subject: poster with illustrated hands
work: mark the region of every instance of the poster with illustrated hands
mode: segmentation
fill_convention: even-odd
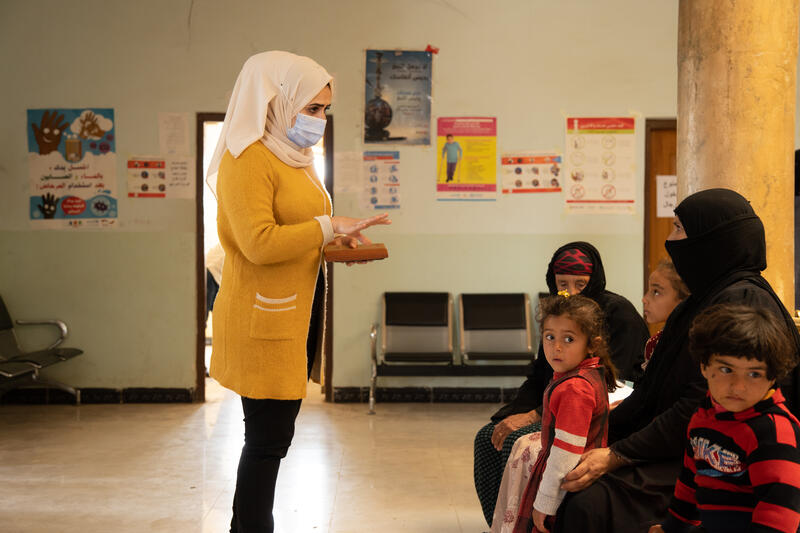
[[[116,189],[116,159],[114,110],[109,108],[48,108],[27,110],[27,129],[30,190],[29,212],[32,228],[37,229],[87,228],[112,228],[116,226],[118,214],[118,203]]]
[[[635,169],[635,119],[631,117],[571,117],[566,119],[565,168],[563,183],[566,212],[572,214],[633,214],[635,210],[636,182]]]

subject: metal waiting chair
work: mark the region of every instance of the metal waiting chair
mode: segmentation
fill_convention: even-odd
[[[454,361],[452,296],[445,292],[386,292],[382,297],[382,325],[373,324],[370,333],[372,372],[369,396],[369,412],[374,415],[375,399],[375,392],[379,375],[416,375],[421,368],[433,365],[452,365]],[[404,366],[402,374],[390,372],[390,367]],[[379,328],[381,333],[381,342],[379,351],[377,338]]]
[[[83,353],[80,349],[59,347],[69,333],[65,322],[58,320],[17,320],[16,324],[21,326],[28,325],[50,325],[58,328],[60,334],[58,339],[45,349],[31,352],[24,351],[19,345],[14,328],[14,324],[4,302],[0,296],[0,394],[17,387],[27,385],[36,385],[57,388],[65,391],[75,396],[77,404],[80,404],[80,391],[74,388],[54,380],[42,377],[39,373],[41,369],[69,360]]]
[[[491,294],[460,294],[458,298],[460,350],[464,364],[474,364],[484,361],[490,361],[495,363],[531,361],[534,357],[530,310],[530,300],[528,295],[523,293],[493,293]]]

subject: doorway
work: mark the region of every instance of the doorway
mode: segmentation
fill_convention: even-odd
[[[659,216],[658,204],[662,197],[658,190],[658,176],[676,176],[676,119],[646,119],[645,130],[646,151],[645,156],[645,189],[644,232],[644,286],[646,291],[649,273],[655,268],[659,261],[669,257],[664,247],[664,243],[672,228],[672,213],[667,216]],[[663,323],[649,325],[651,335],[663,328]]]
[[[219,244],[216,229],[216,219],[217,209],[216,198],[204,181],[208,167],[220,135],[225,113],[215,112],[196,114],[196,144],[197,148],[196,169],[196,256],[197,291],[196,385],[192,401],[201,402],[205,400],[205,382],[211,351],[211,324],[213,320],[213,310],[207,316],[206,309],[206,254]],[[316,174],[322,178],[325,187],[333,200],[333,117],[328,115],[323,139],[312,149]],[[325,356],[323,386],[326,401],[332,401],[333,343],[333,264],[325,263],[328,280],[328,296],[326,306],[326,331],[324,351]]]

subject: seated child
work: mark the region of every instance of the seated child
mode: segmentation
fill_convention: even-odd
[[[783,321],[764,310],[740,305],[723,304],[710,307],[696,317],[689,335],[691,352],[700,360],[702,373],[708,383],[709,394],[690,420],[683,469],[677,481],[665,523],[650,527],[650,533],[690,531],[693,526],[702,526],[706,532],[797,532],[800,524],[800,452],[797,447],[800,436],[800,422],[786,409],[780,389],[775,384],[795,366],[794,346],[783,327]]]
[[[577,295],[568,297],[555,296],[544,299],[540,304],[538,316],[542,333],[543,352],[555,373],[543,396],[541,448],[533,468],[533,472],[521,500],[513,531],[517,533],[534,530],[546,532],[545,519],[554,516],[566,493],[560,487],[565,475],[577,465],[582,453],[593,448],[606,446],[608,429],[608,392],[616,389],[616,373],[603,334],[603,312],[592,299]]]
[[[678,274],[671,260],[664,259],[659,262],[648,278],[648,288],[642,299],[644,310],[643,316],[648,324],[655,324],[664,323],[677,305],[687,298],[690,294],[688,288]],[[661,334],[661,329],[646,342],[644,360],[642,364],[642,370],[646,368]]]

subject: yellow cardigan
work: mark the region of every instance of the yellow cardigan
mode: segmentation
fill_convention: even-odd
[[[288,400],[304,398],[306,394],[307,368],[306,344],[315,285],[322,261],[321,248],[333,239],[330,197],[311,169],[292,168],[281,161],[259,141],[247,147],[237,159],[226,151],[220,164],[217,185],[218,206],[217,231],[226,255],[223,267],[222,282],[213,310],[213,348],[209,374],[224,386],[247,398]],[[322,334],[317,344],[325,343]],[[317,357],[321,359],[321,350],[317,350]]]

